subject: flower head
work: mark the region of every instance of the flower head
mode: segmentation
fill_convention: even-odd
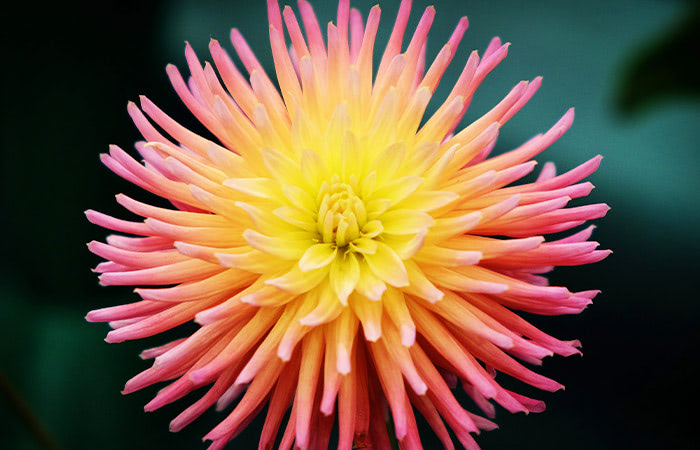
[[[514,310],[547,315],[578,313],[589,304],[597,291],[571,292],[565,287],[549,286],[543,275],[554,267],[599,261],[609,254],[588,241],[593,227],[550,242],[542,236],[567,230],[604,215],[609,208],[603,204],[564,208],[571,199],[588,195],[593,185],[581,181],[598,168],[599,156],[560,176],[548,162],[534,183],[511,185],[535,169],[531,159],[557,140],[573,123],[571,109],[548,131],[501,155],[488,158],[501,128],[540,87],[540,78],[518,83],[499,104],[467,127],[454,132],[481,81],[506,55],[509,46],[494,38],[482,56],[473,51],[450,94],[433,115],[422,122],[429,102],[466,29],[467,18],[460,19],[453,34],[426,69],[426,39],[436,11],[426,8],[408,45],[402,50],[411,1],[403,1],[375,77],[372,59],[381,10],[375,5],[366,20],[344,0],[339,1],[337,24],[329,23],[325,42],[309,2],[298,0],[305,38],[294,12],[268,0],[270,39],[279,90],[235,28],[230,38],[249,76],[245,78],[215,39],[209,45],[214,64],[202,64],[188,44],[185,53],[191,77],[186,82],[174,65],[166,70],[179,97],[216,138],[209,140],[181,126],[144,96],[127,110],[146,141],[135,144],[143,164],[114,145],[101,161],[119,176],[172,203],[173,208],[153,206],[119,194],[116,201],[143,220],[126,221],[88,210],[90,222],[133,237],[110,235],[106,243],[90,242],[89,250],[107,260],[96,267],[103,285],[134,285],[141,301],[89,312],[88,321],[111,323],[108,343],[152,336],[193,320],[201,326],[191,335],[142,352],[142,358],[154,358],[153,366],[126,382],[124,393],[171,380],[145,407],[150,412],[206,385],[205,394],[172,421],[170,430],[179,431],[213,405],[222,410],[240,397],[232,411],[205,437],[220,449],[267,406],[259,448],[274,447],[286,410],[292,407],[279,448],[326,448],[337,415],[339,448],[390,448],[386,419],[387,406],[401,448],[420,447],[413,407],[424,416],[446,448],[453,448],[447,426],[465,448],[478,448],[472,435],[496,427],[490,420],[465,411],[450,391],[459,383],[487,417],[493,417],[495,402],[510,411],[542,412],[544,404],[503,388],[493,377],[500,371],[536,387],[553,392],[562,386],[515,361],[539,364],[544,356],[577,354],[578,341],[559,341],[528,324]]]

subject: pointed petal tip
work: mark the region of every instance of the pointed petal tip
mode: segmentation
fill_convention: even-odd
[[[215,436],[217,435],[213,435],[214,429],[207,434],[201,438],[202,442],[210,441],[214,441],[216,439]]]
[[[444,293],[441,292],[440,295],[437,295],[433,297],[431,297],[427,299],[426,300],[432,304],[435,304],[443,300],[444,296]]]
[[[283,349],[278,349],[277,356],[281,360],[284,362],[289,362],[291,359],[291,352],[288,351]]]
[[[114,333],[120,330],[111,330],[107,335],[104,340],[108,343],[120,343],[124,341],[125,339],[121,337],[117,334]]]
[[[330,403],[325,403],[320,406],[319,410],[323,415],[327,417],[329,416],[333,413],[334,409],[334,404],[329,402]]]
[[[201,315],[201,313],[197,313],[194,318],[193,321],[200,326],[205,324],[206,322],[206,321]]]
[[[421,396],[426,394],[428,389],[426,385],[425,384],[421,382],[420,385],[412,387],[414,391],[417,395]]]
[[[370,342],[376,342],[381,338],[382,334],[381,327],[377,324],[373,322],[370,322],[364,325],[364,335],[366,340]]]
[[[343,375],[349,374],[351,370],[350,356],[347,348],[342,345],[337,345],[337,353],[336,368],[339,373]]]

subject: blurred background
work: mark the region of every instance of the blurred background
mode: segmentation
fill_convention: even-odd
[[[507,384],[547,401],[547,412],[527,416],[498,410],[499,429],[477,437],[484,449],[696,449],[697,374],[700,302],[692,278],[700,274],[700,167],[699,10],[697,2],[664,0],[517,1],[435,0],[438,15],[430,36],[428,57],[434,57],[461,15],[468,15],[471,25],[437,96],[445,95],[472,49],[483,51],[493,35],[513,43],[507,59],[482,83],[464,123],[485,112],[521,80],[543,75],[544,85],[533,99],[501,132],[496,152],[508,150],[553,124],[569,106],[577,107],[574,128],[538,158],[539,162],[553,161],[562,172],[600,153],[606,158],[590,180],[597,186],[586,202],[606,201],[613,209],[599,222],[594,238],[616,252],[601,264],[554,271],[551,283],[604,291],[580,316],[528,319],[559,338],[582,340],[584,357],[547,359],[541,371],[568,386],[565,391],[543,394],[514,383]],[[18,3],[19,11],[4,16],[3,45],[0,193],[3,234],[0,282],[0,448],[8,449],[204,449],[200,439],[220,418],[212,411],[178,434],[168,433],[166,424],[184,408],[185,401],[146,415],[141,408],[157,391],[157,387],[126,396],[118,394],[126,380],[149,365],[136,357],[140,350],[164,342],[164,337],[110,346],[103,341],[107,325],[86,323],[82,317],[92,309],[134,300],[130,289],[100,288],[91,270],[99,261],[84,248],[87,241],[105,238],[105,231],[89,224],[82,214],[88,207],[123,216],[112,196],[120,191],[143,200],[145,195],[101,166],[97,156],[112,142],[128,149],[140,137],[126,114],[126,103],[145,93],[174,118],[201,132],[169,86],[163,67],[170,61],[184,68],[184,40],[190,41],[202,60],[209,59],[206,47],[211,36],[231,50],[228,33],[234,25],[241,30],[266,68],[272,68],[264,2],[227,0],[150,2],[109,0],[101,2]],[[399,2],[383,1],[378,47],[385,43]],[[256,448],[262,421],[257,419],[229,448]],[[335,18],[335,2],[312,1],[322,24]],[[424,423],[426,449],[440,447]],[[412,26],[427,2],[415,0]],[[366,15],[374,1],[352,1]]]

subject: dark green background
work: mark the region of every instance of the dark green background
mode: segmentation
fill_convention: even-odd
[[[514,415],[498,410],[499,429],[477,438],[485,449],[680,449],[693,447],[697,427],[692,411],[697,409],[698,297],[697,293],[700,172],[700,107],[697,88],[698,8],[689,2],[652,0],[565,2],[480,1],[436,0],[437,18],[429,42],[429,56],[434,56],[461,15],[468,15],[471,25],[440,93],[455,79],[471,48],[483,50],[494,34],[512,43],[507,60],[483,83],[464,121],[472,120],[498,101],[517,81],[544,75],[544,85],[529,105],[502,130],[496,151],[506,151],[551,125],[570,105],[577,108],[573,130],[538,158],[566,170],[599,153],[605,156],[601,169],[590,178],[596,187],[589,202],[606,201],[613,207],[593,236],[615,253],[604,262],[587,267],[555,271],[552,281],[578,289],[603,289],[595,303],[579,316],[530,319],[557,337],[582,339],[585,357],[548,359],[541,371],[568,386],[566,391],[550,394],[521,389],[547,401],[548,409],[544,414]],[[3,11],[2,96],[0,191],[3,230],[0,281],[0,370],[4,375],[3,389],[15,398],[0,394],[0,448],[40,449],[36,435],[17,414],[21,403],[59,449],[205,449],[200,439],[220,418],[213,411],[179,434],[168,433],[166,424],[185,406],[182,402],[148,415],[141,408],[158,389],[122,396],[118,393],[127,379],[148,365],[136,357],[140,349],[163,342],[163,337],[109,346],[102,341],[107,326],[86,323],[82,317],[90,309],[134,300],[129,288],[100,288],[90,270],[99,260],[87,252],[84,243],[107,234],[86,221],[81,212],[89,207],[122,215],[111,196],[119,192],[150,199],[106,170],[96,158],[112,142],[128,149],[139,137],[126,114],[126,103],[144,92],[171,115],[200,131],[170,88],[163,69],[169,61],[184,67],[183,40],[189,40],[204,61],[209,37],[218,38],[229,50],[228,29],[239,26],[267,68],[271,65],[263,1],[182,1],[154,3],[114,0],[76,4],[20,2],[17,12]],[[382,2],[383,14],[378,43],[385,44],[398,2]],[[258,419],[230,448],[253,448],[262,423]],[[321,24],[332,19],[334,6],[314,2]],[[434,437],[426,431],[425,448],[438,448]],[[367,0],[355,3],[366,14],[371,4]],[[417,0],[412,25],[425,3]]]

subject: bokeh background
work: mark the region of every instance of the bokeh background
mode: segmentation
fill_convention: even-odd
[[[568,389],[552,394],[523,389],[547,401],[547,412],[527,416],[498,410],[499,429],[477,438],[485,449],[697,449],[697,371],[700,302],[696,291],[700,250],[700,116],[698,56],[700,26],[698,3],[678,0],[496,1],[436,0],[437,18],[429,41],[428,56],[434,56],[461,15],[468,15],[471,25],[440,91],[444,95],[472,48],[483,51],[492,35],[513,43],[507,59],[489,76],[478,91],[465,122],[490,109],[517,81],[544,75],[544,84],[535,97],[501,132],[496,152],[508,150],[553,124],[570,105],[577,108],[573,130],[539,157],[565,171],[599,153],[605,156],[601,169],[590,178],[597,187],[588,200],[608,202],[613,208],[593,236],[616,253],[600,264],[555,271],[551,280],[578,289],[600,288],[603,292],[581,316],[530,319],[560,338],[580,338],[585,356],[547,359],[541,371],[566,385]],[[105,238],[105,231],[89,224],[81,213],[89,207],[120,215],[112,196],[121,191],[142,199],[145,195],[104,169],[97,157],[111,142],[127,148],[139,138],[126,113],[126,103],[144,93],[177,119],[200,131],[169,85],[163,68],[171,61],[184,68],[183,41],[189,40],[204,60],[209,37],[218,38],[229,50],[228,30],[239,26],[266,67],[271,68],[264,2],[227,0],[150,2],[109,0],[100,2],[16,3],[16,13],[3,12],[0,206],[3,230],[0,263],[0,449],[205,449],[199,439],[220,419],[212,411],[177,435],[167,432],[167,424],[183,407],[183,401],[148,415],[141,408],[156,392],[157,387],[123,397],[118,393],[126,380],[149,365],[136,357],[141,349],[163,342],[163,337],[111,346],[102,341],[107,326],[83,321],[87,310],[133,300],[131,289],[101,288],[89,269],[99,261],[84,248],[88,240]],[[383,17],[377,42],[385,44],[398,2],[382,0]],[[257,420],[229,448],[255,448],[262,420]],[[334,2],[313,1],[321,23],[334,18]],[[429,432],[424,439],[426,448],[440,448]],[[372,3],[358,0],[352,3],[366,14]],[[416,0],[412,25],[426,3]]]

